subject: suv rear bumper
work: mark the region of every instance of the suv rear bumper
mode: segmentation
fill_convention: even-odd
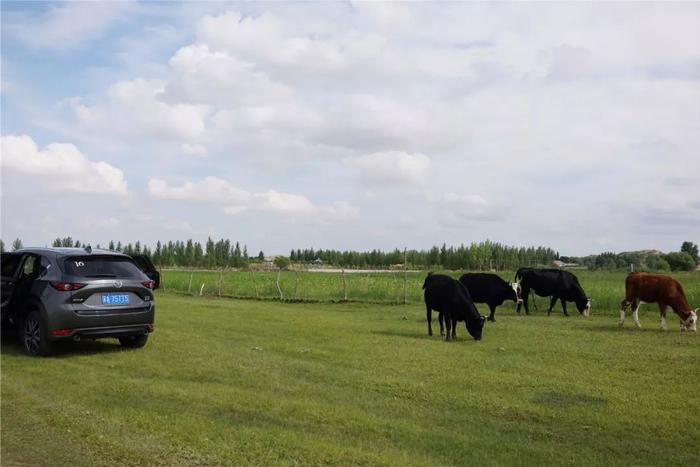
[[[107,338],[111,337],[115,338],[142,335],[151,333],[154,329],[154,325],[151,323],[147,324],[128,325],[116,326],[106,326],[85,328],[71,329],[69,333],[58,336],[50,334],[49,337],[50,340],[62,340],[82,338]]]
[[[47,334],[50,340],[62,340],[74,338],[77,336],[89,338],[116,337],[122,337],[145,334],[153,331],[153,324],[155,320],[155,305],[152,301],[147,306],[141,309],[123,309],[115,308],[107,314],[82,314],[72,306],[67,305],[48,310],[44,312]]]

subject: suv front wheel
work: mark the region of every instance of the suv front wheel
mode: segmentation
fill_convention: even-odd
[[[20,342],[26,354],[33,356],[48,355],[52,353],[54,343],[48,340],[45,327],[42,321],[41,316],[38,310],[33,310],[25,315],[19,330]]]

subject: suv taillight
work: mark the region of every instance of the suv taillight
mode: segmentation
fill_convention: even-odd
[[[50,282],[51,286],[55,289],[61,291],[71,291],[81,289],[87,285],[83,283],[78,283],[56,282]]]
[[[151,280],[147,280],[149,281],[142,282],[142,285],[149,289],[154,289],[155,287],[155,281]]]

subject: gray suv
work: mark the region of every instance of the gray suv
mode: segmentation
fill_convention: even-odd
[[[160,275],[146,256],[129,256],[111,251],[87,248],[28,248],[1,255],[1,310],[3,327],[13,324],[24,351],[30,355],[46,355],[51,353],[54,342],[61,340],[79,340],[83,338],[118,338],[122,346],[135,348],[144,346],[154,327],[155,304],[153,290],[159,287]]]

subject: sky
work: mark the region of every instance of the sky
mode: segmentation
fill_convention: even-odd
[[[154,244],[158,240],[228,238],[269,254],[287,254],[291,248],[355,249],[426,248],[487,240],[518,246],[544,245],[571,256],[645,249],[678,250],[683,241],[700,241],[700,3],[577,3],[184,2],[2,2],[0,235],[7,245],[19,236],[25,245],[41,246],[68,235],[85,242],[107,244],[110,240]]]

